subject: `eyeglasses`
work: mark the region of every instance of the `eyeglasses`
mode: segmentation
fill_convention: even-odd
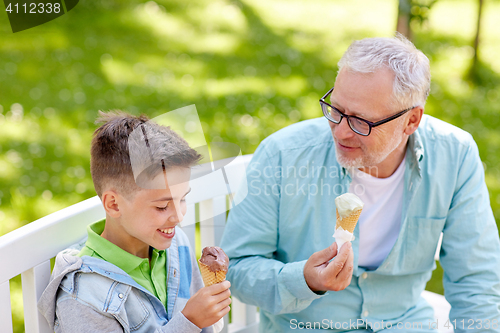
[[[341,112],[336,108],[325,101],[326,97],[334,91],[334,86],[319,100],[324,115],[328,120],[336,124],[340,124],[340,123],[345,116],[347,121],[350,128],[356,133],[363,136],[369,136],[372,128],[386,123],[399,117],[416,107],[416,106],[411,107],[400,112],[394,115],[380,121],[376,122],[371,122],[367,120],[360,118],[356,116],[351,116]]]

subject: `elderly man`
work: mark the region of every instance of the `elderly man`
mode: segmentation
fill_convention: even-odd
[[[422,113],[430,86],[429,62],[426,56],[402,37],[390,38],[371,38],[353,42],[338,64],[339,71],[335,84],[320,101],[325,118],[305,121],[288,127],[266,138],[256,151],[247,173],[249,191],[247,197],[231,211],[222,244],[231,261],[228,275],[234,295],[244,302],[260,307],[260,332],[287,332],[297,329],[368,332],[399,330],[405,332],[434,332],[433,310],[421,295],[435,265],[434,256],[441,233],[443,233],[440,262],[444,270],[445,296],[452,306],[449,325],[455,327],[455,332],[498,332],[500,323],[500,242],[484,179],[484,172],[475,142],[467,132]],[[352,243],[347,243],[340,249],[332,243],[336,217],[334,198],[346,192],[356,193],[365,203]]]

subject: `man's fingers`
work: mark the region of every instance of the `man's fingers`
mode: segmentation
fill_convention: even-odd
[[[325,274],[327,274],[327,276],[337,276],[342,270],[348,259],[351,252],[351,246],[350,242],[346,242],[341,248],[340,251],[333,261],[331,261],[328,265],[325,270]]]
[[[335,242],[333,242],[330,246],[331,249],[334,254],[334,256],[337,255],[338,249],[338,244]]]
[[[332,243],[334,244],[320,251],[316,252],[312,255],[311,256],[312,262],[314,266],[318,266],[322,264],[327,262],[337,255],[337,243]]]
[[[347,281],[352,277],[353,267],[353,258],[354,256],[352,251],[348,251],[348,256],[346,261],[342,269],[338,275],[339,276],[337,276],[340,281]]]

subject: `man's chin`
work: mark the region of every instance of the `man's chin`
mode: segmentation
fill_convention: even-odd
[[[362,157],[350,158],[347,157],[342,155],[342,154],[337,152],[336,154],[336,158],[339,165],[345,168],[360,168],[364,167],[364,165]]]

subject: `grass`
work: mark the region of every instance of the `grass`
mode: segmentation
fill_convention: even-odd
[[[152,117],[186,105],[196,104],[207,142],[220,140],[237,143],[245,154],[253,153],[260,141],[277,130],[298,121],[322,116],[317,100],[333,85],[336,74],[336,63],[353,39],[393,35],[398,2],[377,0],[328,1],[266,0],[220,0],[168,1],[109,0],[100,2],[82,1],[68,14],[36,28],[12,34],[5,13],[0,15],[0,236],[45,215],[95,195],[89,172],[89,146],[98,110],[122,109],[134,114],[145,113]],[[474,136],[484,163],[491,204],[497,223],[500,219],[500,137],[498,130],[500,115],[497,106],[500,100],[500,35],[496,19],[500,12],[500,2],[485,2],[481,41],[480,67],[473,82],[466,79],[472,56],[472,44],[475,26],[476,0],[439,0],[431,10],[429,21],[415,31],[415,44],[430,58],[433,78],[432,90],[426,108],[427,113],[463,128]],[[439,268],[427,287],[439,292]],[[15,305],[16,332],[22,332],[20,308]]]

